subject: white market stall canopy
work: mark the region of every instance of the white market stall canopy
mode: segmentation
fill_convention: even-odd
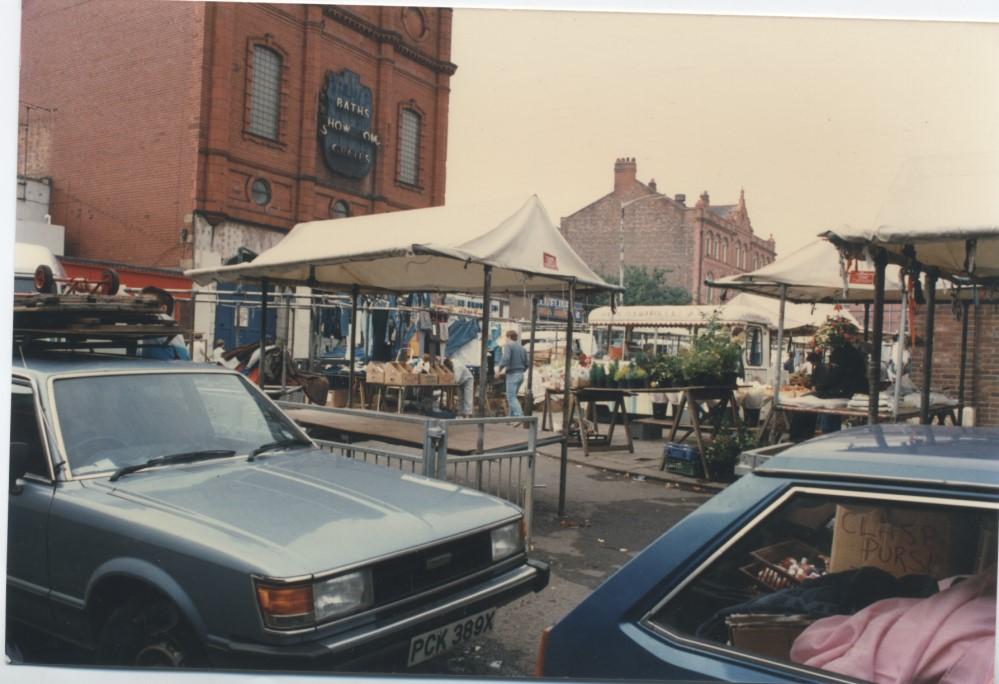
[[[272,283],[348,289],[356,284],[361,291],[482,293],[484,286],[483,265],[492,266],[492,293],[560,293],[574,280],[578,291],[617,290],[594,273],[567,243],[549,218],[537,195],[524,202],[481,203],[468,206],[444,206],[297,224],[280,242],[248,263],[190,270],[185,273],[199,284],[214,282],[255,282],[267,277]]]
[[[874,299],[873,271],[866,271],[863,263],[858,264],[856,276],[843,275],[839,251],[834,244],[824,240],[819,239],[755,271],[723,277],[715,281],[705,281],[708,286],[756,293],[772,297],[779,297],[782,284],[787,286],[787,300],[793,302],[868,302]],[[887,301],[897,301],[901,298],[897,269],[890,269],[886,274],[885,296]]]
[[[776,330],[779,326],[779,301],[768,297],[741,293],[725,304],[719,305],[653,306],[619,306],[614,313],[609,306],[593,309],[588,318],[589,325],[605,327],[609,326],[650,328],[663,327],[687,328],[707,325],[713,315],[717,314],[719,323],[726,325],[757,324]],[[832,304],[787,304],[785,310],[785,329],[790,330],[808,329],[818,327],[830,316],[837,313],[859,326],[855,318],[846,310],[836,312]]]
[[[904,166],[878,216],[871,226],[847,226],[827,231],[822,236],[845,248],[853,245],[858,251],[866,244],[884,248],[896,263],[903,259],[906,246],[911,245],[916,260],[925,267],[938,269],[944,277],[971,277],[980,282],[999,280],[999,151],[984,154],[915,159]]]

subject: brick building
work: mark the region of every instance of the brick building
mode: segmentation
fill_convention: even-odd
[[[52,179],[51,221],[65,226],[66,255],[174,270],[216,265],[235,256],[241,247],[257,253],[273,245],[297,222],[444,204],[450,78],[457,67],[450,62],[452,11],[437,8],[181,2],[157,0],[25,0],[22,8],[21,107],[22,174]]]
[[[561,220],[561,231],[570,244],[594,270],[616,281],[619,272],[622,211],[623,221],[624,264],[668,269],[668,284],[688,289],[695,304],[717,301],[721,291],[703,287],[703,280],[753,270],[775,259],[774,239],[763,239],[754,233],[742,192],[736,205],[712,205],[708,192],[704,191],[694,206],[688,206],[685,195],[668,196],[659,192],[654,179],[646,183],[637,180],[637,164],[634,158],[621,158],[615,161],[613,191]]]

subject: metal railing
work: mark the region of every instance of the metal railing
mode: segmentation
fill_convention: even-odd
[[[538,422],[536,417],[517,417],[443,419],[375,412],[366,410],[325,407],[309,405],[309,410],[421,425],[422,446],[390,448],[384,446],[319,439],[313,439],[321,448],[344,457],[409,473],[431,477],[474,489],[508,501],[523,509],[529,542],[533,523],[533,497],[535,477]],[[490,426],[501,424],[526,425],[524,445],[520,448],[502,448],[471,454],[453,453],[448,450],[449,435],[458,426],[477,426],[483,437]],[[286,409],[303,409],[303,404],[278,400],[278,405]],[[370,440],[377,441],[378,437],[373,435]]]

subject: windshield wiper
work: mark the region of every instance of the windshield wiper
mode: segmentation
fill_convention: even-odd
[[[289,438],[264,444],[253,450],[247,459],[248,463],[254,461],[257,455],[270,450],[300,445],[305,446],[311,446],[310,442],[297,438]]]
[[[118,468],[110,478],[112,482],[117,480],[123,476],[140,470],[161,465],[166,465],[188,463],[209,459],[232,456],[236,454],[235,450],[217,449],[199,450],[166,455],[150,459],[142,463],[129,465]]]

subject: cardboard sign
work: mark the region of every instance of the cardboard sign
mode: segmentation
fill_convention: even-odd
[[[848,275],[848,281],[850,284],[865,285],[874,285],[874,271],[850,271]]]
[[[910,574],[922,574],[941,579],[950,575],[954,565],[951,546],[952,520],[947,512],[897,507],[838,505],[835,518],[830,564],[830,572],[836,572],[868,566],[878,567],[898,577]]]

